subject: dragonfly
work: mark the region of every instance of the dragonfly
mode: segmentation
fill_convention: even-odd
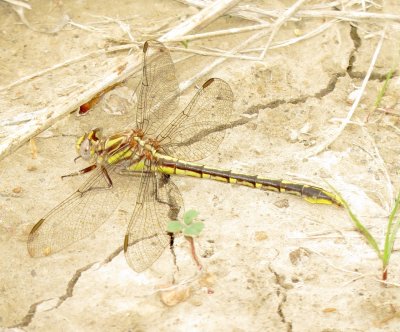
[[[32,257],[46,256],[55,253],[93,233],[110,217],[121,201],[126,200],[132,190],[138,188],[137,196],[126,232],[123,243],[123,249],[128,263],[134,271],[141,272],[150,267],[173,242],[171,236],[167,231],[167,223],[171,220],[176,220],[183,205],[183,197],[170,176],[179,175],[212,180],[271,191],[288,193],[299,196],[311,203],[342,205],[340,198],[335,194],[317,186],[295,182],[233,172],[229,170],[206,166],[197,162],[214,152],[223,140],[229,120],[233,110],[234,95],[228,83],[218,78],[210,78],[199,88],[190,102],[183,110],[179,110],[179,99],[180,93],[174,65],[168,50],[161,42],[151,40],[144,43],[143,52],[142,78],[139,88],[135,122],[122,131],[106,136],[100,128],[93,129],[78,139],[76,146],[79,156],[90,163],[88,167],[67,176],[91,173],[87,180],[70,196],[53,209],[35,224],[29,235],[27,245],[29,253]]]

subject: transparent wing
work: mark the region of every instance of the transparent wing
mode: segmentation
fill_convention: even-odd
[[[101,167],[98,167],[79,189],[52,210],[43,218],[37,222],[30,232],[27,245],[30,256],[35,257],[46,256],[57,252],[71,244],[90,235],[108,219],[119,204],[126,196],[126,192],[130,189],[135,178],[120,175],[114,172],[112,167],[105,168],[109,176],[112,177],[113,187],[109,189],[109,182]]]
[[[164,153],[171,156],[189,161],[199,160],[204,158],[216,150],[224,138],[225,130],[229,125],[229,121],[233,108],[233,94],[229,84],[221,79],[212,78],[205,82],[185,109],[175,117],[175,119],[159,133],[157,139],[161,144]]]
[[[180,210],[183,206],[183,200],[178,188],[167,176],[156,174],[150,171],[151,167],[150,162],[146,161],[147,164],[142,175],[139,192],[134,211],[125,236],[124,249],[127,262],[136,272],[144,271],[156,261],[170,242],[170,237],[166,231],[167,224],[169,220],[176,220]]]
[[[138,102],[136,120],[137,127],[141,129],[148,135],[154,135],[160,126],[164,125],[170,115],[178,108],[179,102],[179,89],[178,82],[175,75],[175,68],[168,50],[163,44],[157,41],[151,40],[144,43],[143,73],[142,80],[138,97]]]

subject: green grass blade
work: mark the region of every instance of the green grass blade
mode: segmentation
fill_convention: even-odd
[[[342,196],[333,186],[328,183],[330,187],[341,200],[341,201],[343,205],[347,211],[352,221],[356,228],[364,237],[367,242],[375,251],[380,259],[383,260],[382,252],[381,251],[375,239],[367,229],[361,222],[351,209],[348,203]]]
[[[394,73],[395,69],[396,66],[393,66],[389,71],[386,76],[385,81],[383,85],[381,90],[379,92],[374,104],[374,109],[378,108],[384,95],[385,94],[389,84],[389,82],[392,77]]]
[[[393,221],[395,217],[396,216],[400,206],[400,190],[396,199],[394,208],[393,208],[389,217],[388,223],[385,240],[385,244],[383,256],[384,261],[384,265],[388,263],[391,255],[398,230],[400,226],[400,219],[399,217],[393,226]]]

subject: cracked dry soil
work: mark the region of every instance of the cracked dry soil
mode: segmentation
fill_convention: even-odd
[[[345,212],[337,207],[312,205],[296,197],[190,178],[173,178],[183,196],[186,209],[193,208],[199,211],[206,227],[196,245],[206,272],[200,276],[190,258],[188,244],[181,238],[176,247],[179,272],[174,269],[168,249],[152,269],[140,274],[133,272],[126,263],[121,248],[124,234],[135,199],[136,188],[132,188],[129,204],[119,207],[108,222],[90,237],[44,259],[31,259],[26,250],[27,235],[35,222],[76,188],[84,179],[72,178],[61,181],[60,177],[86,166],[81,160],[74,163],[76,138],[89,129],[99,125],[112,132],[127,121],[127,115],[117,116],[104,113],[106,96],[87,117],[79,118],[72,115],[62,120],[35,139],[37,154],[33,159],[31,146],[26,144],[0,161],[0,251],[0,327],[6,330],[34,331],[245,331],[399,331],[399,288],[393,286],[383,287],[373,278],[380,276],[380,265],[374,253],[354,230]],[[340,125],[335,119],[345,117],[350,107],[348,97],[364,77],[378,38],[364,39],[368,25],[353,26],[347,22],[342,22],[310,40],[270,52],[264,62],[256,63],[239,60],[228,60],[210,75],[228,81],[235,95],[235,110],[219,150],[201,163],[247,173],[279,178],[299,178],[324,186],[324,179],[340,190],[363,218],[373,234],[379,236],[384,229],[390,198],[388,179],[398,188],[397,174],[400,156],[398,141],[398,117],[374,113],[368,126],[349,125],[329,149],[312,158],[306,158],[310,149],[328,139]],[[54,35],[36,33],[22,25],[10,8],[0,3],[2,37],[0,47],[2,87],[21,77],[108,45],[101,34],[75,29],[66,29]],[[0,96],[0,108],[19,112],[31,112],[57,100],[125,57],[126,53],[89,59],[15,87]],[[105,2],[86,1],[84,7],[72,2],[64,2],[64,8],[76,21],[83,22],[92,14],[122,17],[128,12],[137,15],[131,23],[143,34],[139,27],[154,28],[153,23],[176,14],[191,15],[194,10],[175,2],[121,2],[118,7]],[[390,31],[354,120],[357,124],[363,121],[399,49],[398,33]],[[173,275],[178,283],[189,279],[187,299],[173,306],[164,305],[156,288],[171,285]],[[189,78],[211,60],[196,56],[177,63],[177,75],[180,82]],[[247,36],[236,35],[210,40],[193,42],[193,47],[202,46],[231,48]],[[307,32],[323,21],[304,20],[284,27],[277,37],[281,40],[292,38],[294,28]],[[384,101],[386,107],[399,111],[398,96],[400,82],[396,71]],[[224,16],[210,25],[210,31],[242,24],[239,19]],[[399,257],[395,251],[389,271],[389,281],[398,282],[400,271]],[[399,14],[400,6],[394,1],[387,1],[382,10]],[[116,37],[123,35],[117,25],[106,25],[107,32]],[[194,94],[193,87],[182,99],[181,106]],[[172,53],[174,60],[181,58],[182,54]],[[283,6],[277,1],[270,5]]]

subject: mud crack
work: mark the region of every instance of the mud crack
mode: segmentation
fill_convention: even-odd
[[[358,51],[362,44],[362,40],[359,34],[358,35],[358,31],[357,26],[351,25],[350,34],[350,38],[352,39],[354,46],[353,50],[351,52],[349,59],[349,63],[347,67],[346,71],[349,76],[354,79],[362,79],[366,76],[366,72],[362,71],[354,71],[353,66],[356,59],[356,55]],[[383,74],[372,72],[370,79],[371,80],[385,81],[388,74],[388,72]],[[393,76],[398,75],[399,71],[394,71]]]
[[[73,275],[67,285],[65,293],[59,297],[56,305],[46,311],[56,309],[69,298],[73,296],[73,292],[76,285],[83,273],[87,271],[99,262],[93,262],[77,270]],[[19,323],[8,327],[11,328],[23,328],[29,326],[33,319],[36,313],[39,306],[45,302],[53,300],[53,298],[42,300],[31,305],[26,315],[22,319]],[[103,260],[100,265],[104,265],[109,263],[122,252],[123,248],[124,247],[120,246]]]
[[[73,296],[74,287],[75,287],[78,281],[82,275],[82,273],[88,270],[96,264],[97,264],[97,262],[93,262],[77,270],[74,274],[70,280],[67,285],[66,293],[60,296],[57,305],[53,308],[51,309],[55,309],[57,308],[64,302],[69,298]],[[121,245],[119,248],[118,248],[105,258],[101,263],[101,265],[104,265],[109,263],[122,252],[123,248]]]
[[[353,66],[356,59],[356,55],[358,51],[362,44],[362,40],[358,33],[357,27],[351,24],[350,35],[354,45],[349,57],[348,65],[345,71],[333,74],[326,87],[323,88],[314,94],[301,96],[295,98],[287,99],[278,99],[270,102],[266,104],[259,104],[249,107],[245,114],[258,114],[261,110],[266,109],[273,109],[278,107],[283,104],[297,104],[304,103],[307,99],[312,98],[321,98],[329,94],[335,89],[338,79],[345,76],[346,72],[349,77],[357,79],[362,79],[366,76],[366,72],[356,71],[353,70]],[[371,75],[370,80],[374,80],[385,81],[388,73],[382,74],[374,72]],[[399,71],[394,71],[393,76],[399,75]]]
[[[309,95],[306,95],[294,98],[288,99],[278,99],[266,104],[259,104],[249,107],[245,114],[258,114],[260,110],[267,109],[273,109],[283,104],[300,104],[306,102],[310,98],[323,98],[334,90],[339,79],[340,78],[345,76],[347,72],[338,72],[333,75],[326,86],[313,94]]]
[[[286,330],[287,332],[291,332],[293,331],[292,326],[292,322],[288,321],[288,320],[285,315],[283,309],[285,304],[287,300],[287,297],[286,290],[284,282],[284,278],[272,268],[272,262],[271,262],[268,267],[268,268],[272,274],[273,273],[275,278],[275,282],[278,287],[276,290],[276,294],[279,299],[280,297],[280,301],[279,304],[277,308],[277,313],[280,317],[281,318],[281,322],[285,324],[286,326]]]
[[[27,314],[24,316],[20,323],[10,326],[7,327],[9,328],[20,328],[27,327],[31,322],[37,310],[37,307],[43,303],[48,301],[50,299],[47,299],[40,301],[33,304],[30,307]]]
[[[346,69],[348,75],[352,78],[362,78],[356,76],[360,75],[361,77],[361,73],[357,73],[353,72],[353,65],[355,61],[356,57],[357,56],[355,56],[362,43],[360,36],[359,36],[357,27],[353,25],[350,25],[350,38],[352,39],[354,47],[350,54],[349,59],[349,63]]]

